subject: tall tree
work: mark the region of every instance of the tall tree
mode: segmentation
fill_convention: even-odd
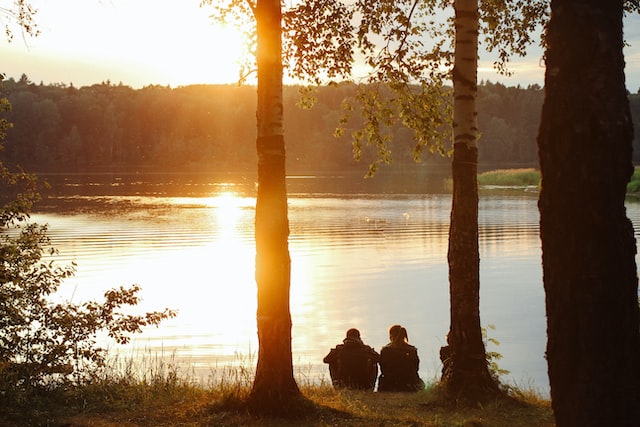
[[[558,426],[640,426],[640,334],[638,326],[638,283],[635,260],[636,248],[633,229],[625,210],[625,189],[633,170],[631,159],[633,131],[625,83],[623,48],[623,1],[603,1],[551,0],[551,19],[547,31],[545,97],[538,140],[542,185],[539,201],[543,269],[548,331],[547,356],[553,409]]]
[[[453,190],[448,253],[450,292],[450,328],[447,338],[449,353],[443,380],[448,392],[475,400],[497,392],[499,388],[489,372],[481,330],[479,304],[480,276],[480,263],[478,237],[478,199],[477,166],[478,158],[477,91],[478,37],[479,21],[478,0],[456,0],[454,4],[455,12],[455,47],[453,76],[453,126],[454,146],[452,166]]]
[[[454,185],[448,258],[449,266],[451,313],[447,362],[443,381],[448,393],[474,401],[494,396],[499,392],[498,384],[489,373],[480,323],[479,300],[478,195],[477,181],[478,137],[476,101],[479,28],[483,29],[488,48],[500,52],[496,67],[503,71],[511,54],[524,54],[532,39],[530,33],[545,15],[546,4],[545,0],[517,1],[510,5],[503,2],[483,1],[479,10],[479,0],[457,0],[453,2],[455,16],[447,21],[438,22],[434,15],[437,10],[450,11],[450,2],[438,0],[385,0],[376,2],[356,1],[354,16],[362,17],[355,31],[355,37],[366,63],[372,70],[368,81],[356,98],[364,123],[363,129],[353,134],[355,151],[358,156],[365,146],[375,148],[377,158],[371,165],[369,174],[374,173],[379,163],[391,162],[390,129],[400,124],[412,130],[416,143],[414,153],[418,159],[423,147],[444,154],[448,149],[446,138],[453,113],[453,159],[452,169]],[[453,111],[449,107],[451,94],[445,84],[450,77],[454,82]],[[302,15],[315,12],[313,7],[302,8]],[[314,5],[318,0],[308,0],[304,5]],[[455,41],[453,52],[449,47],[453,37]],[[425,37],[432,42],[428,45],[424,43]]]
[[[259,343],[257,367],[251,398],[260,408],[276,407],[294,397],[298,397],[300,393],[293,376],[291,341],[292,324],[289,304],[290,290],[290,257],[288,247],[288,237],[289,233],[285,179],[285,145],[283,128],[281,10],[280,0],[257,0],[255,12],[257,28],[257,58],[258,86],[257,121],[258,188],[255,223],[256,257],[256,279],[258,290],[257,322]]]
[[[258,184],[255,221],[257,304],[257,325],[259,345],[255,378],[248,403],[254,410],[272,412],[287,411],[302,397],[293,375],[291,340],[292,321],[290,311],[290,277],[291,263],[288,245],[289,227],[285,172],[286,159],[283,120],[282,8],[280,0],[259,0],[255,1],[231,0],[213,5],[216,11],[214,16],[223,21],[229,18],[245,21],[251,20],[255,27],[257,78],[257,130]]]

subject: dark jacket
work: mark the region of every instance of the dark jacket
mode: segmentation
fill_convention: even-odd
[[[338,388],[343,387],[368,390],[373,390],[378,370],[377,365],[380,355],[371,347],[364,344],[361,340],[345,338],[342,344],[338,345],[329,352],[323,359],[324,363],[328,362],[333,385]]]
[[[380,363],[381,373],[378,385],[378,391],[417,391],[424,388],[424,383],[418,374],[419,366],[419,359],[416,347],[405,343],[403,344],[388,344],[381,349],[380,356]]]

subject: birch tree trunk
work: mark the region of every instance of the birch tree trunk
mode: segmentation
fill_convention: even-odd
[[[256,373],[250,399],[256,408],[277,410],[293,397],[301,396],[293,375],[291,336],[292,325],[289,302],[290,294],[290,257],[288,247],[289,230],[285,178],[285,150],[283,126],[281,31],[281,0],[258,0],[256,8],[258,43],[257,60],[258,74],[257,130],[258,186],[255,223],[257,303],[257,323],[259,346]]]
[[[448,392],[453,395],[480,401],[489,394],[494,395],[499,388],[489,373],[481,329],[479,307],[479,261],[478,231],[477,140],[478,136],[476,99],[477,94],[478,32],[479,25],[478,0],[456,0],[454,4],[456,33],[455,48],[455,61],[453,74],[454,96],[454,117],[453,121],[454,149],[452,168],[453,192],[448,255],[449,268],[451,324],[448,336],[448,358],[443,375],[443,381]]]
[[[542,184],[539,202],[543,269],[547,316],[547,358],[553,408],[557,426],[640,426],[640,340],[638,312],[638,284],[635,260],[636,246],[633,227],[626,215],[625,204],[626,186],[633,172],[631,156],[633,132],[625,83],[622,27],[623,1],[588,1],[552,0],[552,12],[547,34],[545,97],[538,139]]]

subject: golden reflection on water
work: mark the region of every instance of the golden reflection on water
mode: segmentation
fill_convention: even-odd
[[[143,300],[135,312],[167,308],[178,309],[178,317],[148,330],[120,351],[162,353],[204,368],[230,364],[253,366],[257,350],[254,222],[255,198],[241,196],[228,187],[221,192],[209,197],[156,197],[106,198],[102,211],[34,215],[34,221],[50,223],[50,234],[63,259],[77,261],[79,273],[66,284],[66,296],[75,300],[100,297],[105,288],[135,283],[141,284]],[[314,371],[305,373],[311,377],[326,376],[326,368],[320,361],[329,348],[341,341],[347,328],[359,327],[366,342],[378,349],[387,342],[387,326],[398,322],[408,327],[411,342],[419,348],[425,378],[430,379],[440,368],[437,352],[448,329],[447,239],[451,198],[443,196],[389,198],[324,196],[307,198],[302,195],[289,198],[290,239],[289,245],[292,261],[290,302],[293,324],[294,365]],[[502,366],[520,376],[523,372],[544,382],[544,316],[535,200],[498,198],[481,203],[481,307],[483,324],[496,324],[495,338],[501,341]],[[527,318],[521,315],[527,306]]]
[[[255,329],[256,290],[254,279],[254,269],[255,251],[253,241],[248,234],[247,223],[252,220],[254,199],[240,197],[231,192],[225,192],[216,196],[197,200],[199,213],[206,213],[207,218],[202,227],[209,235],[200,248],[184,249],[172,256],[180,256],[176,264],[184,267],[179,276],[169,282],[177,284],[177,289],[165,286],[166,294],[157,300],[158,304],[169,301],[172,306],[178,306],[179,320],[173,322],[175,342],[168,346],[180,355],[197,360],[202,357],[224,361],[234,359],[238,353],[247,353],[250,348],[257,348]],[[176,199],[174,203],[178,206],[194,202],[193,199]],[[157,339],[167,346],[166,334],[158,331]],[[167,283],[166,277],[158,277],[159,282]],[[151,347],[159,344],[150,342]]]

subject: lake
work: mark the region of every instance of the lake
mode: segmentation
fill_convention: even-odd
[[[204,378],[226,367],[254,367],[257,358],[256,289],[254,278],[254,228],[255,183],[252,178],[188,176],[100,176],[52,177],[53,190],[32,216],[34,222],[47,223],[59,263],[77,262],[77,274],[64,283],[58,297],[76,302],[98,298],[109,288],[137,283],[142,286],[140,312],[168,307],[178,311],[178,316],[144,332],[126,346],[112,346],[112,352],[134,357],[162,356],[185,365]],[[291,260],[291,304],[294,366],[299,380],[315,382],[328,378],[328,370],[321,360],[331,347],[341,342],[348,327],[359,328],[364,341],[378,350],[388,341],[387,328],[396,322],[407,327],[410,342],[419,348],[421,375],[427,382],[436,378],[441,368],[438,353],[449,327],[447,245],[451,197],[440,184],[393,176],[367,180],[351,176],[316,177],[296,176],[288,177]],[[487,349],[503,354],[498,366],[511,372],[504,380],[548,394],[545,358],[546,328],[536,192],[523,189],[482,190],[479,211],[481,271],[481,323],[500,344]],[[628,203],[628,214],[635,224],[640,224],[640,203]]]

